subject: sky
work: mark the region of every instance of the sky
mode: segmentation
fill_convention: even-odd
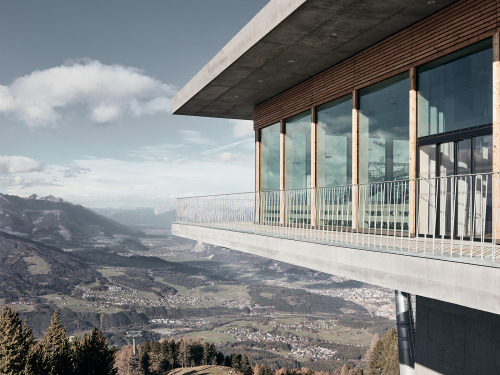
[[[179,116],[171,115],[171,98],[266,4],[268,0],[92,0],[80,1],[54,0],[8,1],[4,0],[0,17],[0,193],[27,196],[34,194],[41,196],[53,195],[89,207],[170,207],[174,198],[183,196],[252,191],[254,186],[254,138],[251,121]]]

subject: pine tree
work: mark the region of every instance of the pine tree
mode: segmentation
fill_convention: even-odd
[[[19,314],[14,312],[9,306],[5,306],[0,317],[0,374],[11,375],[21,374],[24,370],[28,353],[33,344],[33,337],[31,333],[31,329],[26,322],[23,326],[19,318]]]
[[[239,370],[245,375],[252,375],[253,372],[248,358],[244,353],[241,357],[240,364],[240,368]]]
[[[231,367],[236,370],[240,370],[241,368],[241,361],[242,357],[241,354],[239,354],[233,353],[231,356]]]
[[[217,352],[216,357],[216,364],[220,366],[226,365],[225,364],[225,357],[223,353],[221,352]]]
[[[147,375],[151,374],[150,373],[150,352],[151,348],[147,340],[146,340],[140,345],[139,350],[139,367],[142,372],[142,374]]]
[[[177,346],[174,339],[171,339],[169,342],[165,341],[164,343],[165,349],[164,349],[166,353],[165,355],[165,359],[168,365],[168,370],[174,369],[177,365],[177,360],[176,362],[177,354]]]
[[[36,342],[30,349],[27,355],[26,362],[24,370],[24,375],[47,375],[43,365],[42,358],[42,353],[40,344]]]
[[[398,353],[397,332],[393,327],[383,338],[376,343],[371,354],[369,364],[369,372],[373,375],[378,375],[387,374],[385,375],[399,374],[399,362]]]
[[[198,340],[196,341],[192,341],[189,346],[190,360],[190,366],[198,366],[202,364],[203,358],[203,347],[200,341]]]
[[[212,342],[209,346],[208,353],[208,360],[210,365],[217,365],[217,353],[215,345]]]
[[[204,342],[203,345],[203,353],[202,360],[204,365],[208,365],[209,363],[209,344],[208,342]]]
[[[114,368],[115,358],[115,350],[108,347],[107,341],[100,330],[95,327],[92,332],[88,335],[84,333],[79,341],[75,341],[73,348],[74,352],[74,361],[75,375],[113,375],[117,373],[117,369]]]
[[[72,361],[72,352],[65,329],[61,322],[57,309],[52,316],[50,324],[41,341],[41,360],[43,368],[43,373],[49,375],[71,375],[73,370]]]

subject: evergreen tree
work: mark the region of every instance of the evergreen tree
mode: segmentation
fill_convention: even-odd
[[[149,375],[150,373],[150,356],[149,351],[150,353],[151,348],[147,340],[146,340],[140,345],[139,350],[139,365],[140,369],[144,375]]]
[[[151,349],[149,353],[150,358],[149,359],[149,369],[151,373],[155,374],[159,374],[162,370],[165,365],[162,353],[162,346],[160,342],[156,341],[151,341],[150,345]]]
[[[249,361],[248,357],[244,354],[242,356],[241,354],[240,366],[239,370],[245,375],[252,375],[253,372],[251,367]]]
[[[216,347],[215,346],[213,343],[210,343],[208,351],[208,363],[211,365],[216,365],[218,364]]]
[[[191,342],[189,346],[190,360],[190,366],[198,366],[202,364],[203,360],[203,347],[200,341],[198,339],[197,341]]]
[[[117,373],[117,369],[114,368],[115,358],[115,350],[108,347],[107,341],[100,330],[95,327],[92,332],[88,335],[84,333],[79,341],[75,341],[74,347],[74,359],[75,375],[113,375]]]
[[[219,352],[217,352],[216,359],[216,364],[220,366],[226,365],[225,364],[225,357],[223,353]]]
[[[208,342],[204,342],[203,345],[203,355],[202,360],[204,365],[208,365],[209,363],[209,344]]]
[[[399,374],[399,369],[398,346],[396,329],[392,328],[387,334],[382,337],[375,345],[370,356],[369,367],[370,374],[375,375],[386,375]]]
[[[32,346],[29,351],[27,355],[24,372],[25,375],[45,375],[46,373],[43,364],[42,359],[41,346],[37,343]]]
[[[15,313],[9,306],[5,306],[0,317],[0,374],[5,375],[16,375],[20,374],[24,371],[29,350],[33,345],[33,337],[31,333],[31,329],[26,322],[22,325],[18,313]]]
[[[50,324],[41,341],[41,360],[44,374],[51,375],[71,375],[73,367],[72,364],[72,352],[65,329],[61,322],[57,309],[52,316]]]
[[[233,353],[231,356],[231,367],[237,370],[240,370],[241,366],[241,361],[242,357],[241,354]]]
[[[166,356],[166,360],[170,369],[175,369],[178,365],[178,364],[176,360],[177,356],[177,346],[174,339],[171,339],[166,346],[167,347],[166,352],[167,352]]]

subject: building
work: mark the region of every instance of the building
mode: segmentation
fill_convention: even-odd
[[[229,195],[178,199],[178,221],[172,226],[174,234],[402,291],[396,293],[401,373],[436,374],[500,374],[500,2],[496,0],[387,0],[272,0],[174,97],[173,112],[177,114],[254,120],[256,156],[255,192]],[[416,323],[415,338],[408,301],[409,293],[416,296]]]

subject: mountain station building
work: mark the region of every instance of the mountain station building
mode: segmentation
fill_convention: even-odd
[[[395,291],[401,374],[500,374],[500,0],[272,0],[173,97],[173,114],[253,120],[255,133],[255,192],[179,199],[173,234],[396,290]],[[416,314],[412,312],[411,295],[416,297]]]

